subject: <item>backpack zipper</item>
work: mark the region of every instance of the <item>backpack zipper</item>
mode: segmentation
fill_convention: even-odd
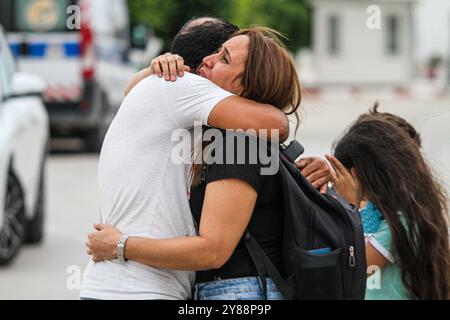
[[[352,269],[353,268],[356,266],[356,261],[355,257],[354,246],[350,246],[349,249],[349,265]]]
[[[338,206],[342,208],[340,208],[341,213],[344,212],[345,218],[347,221],[352,227],[352,231],[350,232],[347,231],[347,228],[343,229],[345,230],[345,235],[347,243],[347,244],[351,245],[348,248],[349,257],[348,262],[349,267],[352,269],[356,266],[355,247],[354,248],[355,238],[355,234],[353,230],[353,226],[354,226],[353,220],[349,215],[349,214],[345,208],[339,203],[338,202]],[[353,274],[353,270],[350,270],[350,278],[349,285],[350,293],[349,291],[350,296],[353,296],[353,280],[354,276]],[[344,299],[349,299],[349,298],[344,296]]]
[[[348,211],[344,208],[345,215],[347,222],[352,226],[352,230],[349,234],[349,232],[345,232],[347,237],[347,239],[350,245],[348,249],[349,256],[349,260],[348,263],[350,268],[353,269],[356,265],[355,249],[354,245],[355,241],[355,235],[353,231],[353,221],[352,219],[347,212]],[[353,270],[350,270],[350,281],[349,285],[350,291],[349,293],[352,297],[353,293],[353,280],[354,276],[353,274]]]

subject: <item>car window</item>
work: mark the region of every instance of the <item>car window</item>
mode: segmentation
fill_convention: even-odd
[[[7,92],[7,86],[6,75],[3,61],[0,54],[0,104],[7,95],[10,92]]]
[[[14,57],[11,52],[8,44],[5,37],[4,36],[0,30],[0,48],[1,52],[0,54],[4,63],[4,67],[6,68],[6,74],[11,78],[16,71],[16,63]]]
[[[91,21],[93,29],[97,38],[96,45],[96,49],[102,60],[113,61],[126,61],[128,58],[129,36],[129,13],[125,0],[97,0],[91,2],[90,11],[89,9],[90,14],[95,14],[95,18]]]
[[[6,90],[7,83],[7,79],[5,67],[3,62],[3,58],[0,53],[0,85],[2,93],[7,94],[7,88]],[[0,47],[0,51],[4,49]],[[3,96],[2,97],[3,99]]]
[[[38,32],[43,32],[66,31],[66,8],[74,1],[66,0],[48,0],[44,1],[26,0],[15,0],[14,3],[15,21],[16,29],[17,31]]]
[[[0,78],[0,109],[2,104],[3,99],[4,95],[3,97],[3,80],[2,82]],[[0,61],[0,68],[2,68],[1,63]]]
[[[11,89],[12,79],[14,74],[16,70],[16,67],[14,59],[7,44],[2,32],[0,28],[0,81],[2,85],[3,96],[11,94]]]
[[[2,60],[0,58],[0,84],[2,95],[2,99],[11,92],[8,85],[7,84],[6,78],[5,71]]]
[[[49,32],[71,32],[77,30],[68,30],[66,23],[67,14],[66,11],[68,6],[77,4],[78,0],[0,0],[0,22],[6,30],[16,32],[28,32],[32,33]]]

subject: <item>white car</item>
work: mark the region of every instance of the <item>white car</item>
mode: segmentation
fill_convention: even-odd
[[[44,170],[49,134],[49,122],[47,113],[42,100],[42,93],[45,88],[45,82],[36,76],[18,72],[13,56],[7,43],[0,24],[0,265],[4,265],[10,262],[17,254],[24,243],[37,243],[41,241],[43,234],[44,208]]]

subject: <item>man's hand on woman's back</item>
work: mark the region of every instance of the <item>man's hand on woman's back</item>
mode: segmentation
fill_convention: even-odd
[[[330,168],[328,164],[324,159],[317,157],[311,157],[307,158],[303,158],[296,162],[296,166],[300,169],[302,174],[316,189],[320,189],[321,194],[327,191],[328,184],[331,180],[331,173]]]

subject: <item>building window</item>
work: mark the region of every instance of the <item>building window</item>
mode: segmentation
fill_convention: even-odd
[[[391,15],[387,17],[386,25],[387,39],[387,53],[390,55],[395,55],[399,54],[400,50],[400,20],[398,16],[394,15]]]
[[[328,53],[333,56],[338,55],[340,52],[340,45],[341,41],[340,36],[341,32],[340,27],[341,29],[340,21],[339,17],[336,15],[332,15],[328,17],[327,24],[327,28],[328,40],[327,38]]]

